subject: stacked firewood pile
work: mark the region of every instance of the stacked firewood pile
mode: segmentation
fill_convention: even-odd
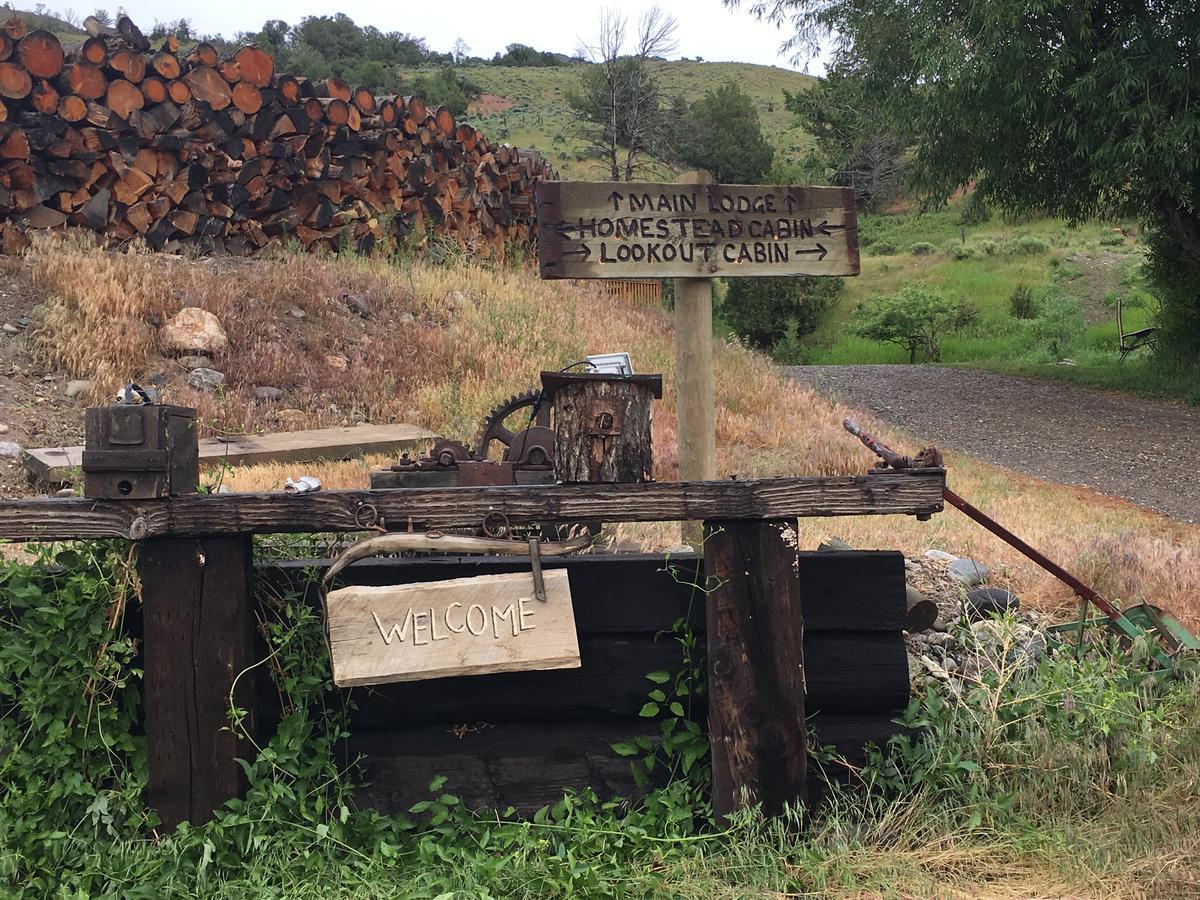
[[[380,96],[335,77],[318,82],[275,72],[273,56],[250,45],[223,59],[212,45],[200,42],[183,52],[173,35],[155,49],[132,21],[123,16],[112,29],[90,17],[84,24],[91,37],[66,48],[49,31],[26,31],[19,18],[9,19],[0,33],[0,246],[6,253],[22,250],[33,230],[70,226],[91,228],[115,244],[141,237],[154,249],[244,255],[294,239],[308,249],[352,247],[366,250],[389,231],[396,238],[421,229],[498,247],[532,238],[533,182],[553,175],[537,153],[494,144],[442,107],[429,109],[420,97]]]

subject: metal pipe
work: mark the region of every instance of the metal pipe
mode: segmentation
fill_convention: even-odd
[[[1093,604],[1111,618],[1115,619],[1123,615],[1117,607],[1079,579],[1048,558],[977,508],[946,487],[943,492],[945,500],[982,526],[1010,545],[1068,586],[1080,597]]]

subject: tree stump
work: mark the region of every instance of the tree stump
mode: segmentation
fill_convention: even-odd
[[[653,399],[662,397],[661,375],[617,376],[602,374],[582,374],[542,373],[543,390],[550,396],[553,405],[555,438],[554,463],[556,479],[564,483],[639,483],[653,480],[651,429]]]

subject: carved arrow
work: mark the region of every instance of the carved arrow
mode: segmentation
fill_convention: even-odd
[[[793,212],[798,202],[794,196],[790,194],[786,194],[784,199],[787,206],[788,212],[789,214]]]
[[[826,221],[828,220],[823,220],[819,225],[815,227],[815,230],[825,236],[832,236],[832,230],[841,230],[845,228],[845,224],[831,224]]]
[[[578,227],[563,220],[557,222],[549,225],[560,237],[567,238],[571,230]]]
[[[818,242],[815,248],[798,249],[794,252],[798,255],[803,254],[810,254],[819,253],[818,261],[822,261],[829,252],[825,246]]]
[[[613,191],[608,198],[614,204],[614,211],[619,211],[619,205],[621,200],[625,198],[623,196],[620,192]]]
[[[589,258],[592,252],[587,244],[583,243],[579,249],[573,250],[567,250],[562,252],[562,256],[573,255],[581,255],[581,261],[586,262]]]

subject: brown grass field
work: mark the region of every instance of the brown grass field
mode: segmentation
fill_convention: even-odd
[[[628,308],[587,283],[542,282],[526,267],[504,267],[460,260],[443,265],[292,256],[260,261],[193,261],[141,252],[106,253],[79,242],[40,244],[28,258],[34,278],[46,295],[45,323],[39,337],[41,353],[76,377],[92,377],[101,396],[128,380],[161,371],[170,375],[170,400],[198,408],[206,433],[306,428],[360,422],[411,422],[450,437],[471,440],[481,417],[501,399],[535,385],[541,369],[558,368],[594,352],[628,349],[639,372],[663,372],[667,388],[654,420],[656,478],[676,478],[673,344],[670,313]],[[1044,483],[949,452],[950,482],[956,490],[1107,594],[1123,602],[1152,601],[1171,609],[1195,627],[1200,621],[1200,530],[1086,489]],[[768,359],[736,344],[721,344],[716,351],[718,465],[722,475],[837,474],[865,471],[873,457],[840,428],[841,419],[852,413],[894,447],[917,450],[915,439],[781,378]],[[897,547],[913,555],[933,546],[983,559],[1032,605],[1055,612],[1075,609],[1066,589],[952,508],[925,523],[898,517],[803,521],[803,543],[813,547],[824,535],[837,534],[859,547]],[[216,313],[230,335],[231,350],[214,364],[229,378],[222,394],[197,393],[182,383],[185,373],[159,351],[154,326],[188,304]],[[288,475],[316,473],[327,487],[364,487],[369,470],[387,462],[381,458],[295,467],[267,466],[229,471],[221,477],[236,490],[278,490]],[[637,537],[650,547],[678,544],[677,527],[616,528],[617,538]],[[347,311],[344,294],[364,296],[373,310],[366,321]],[[284,401],[263,404],[252,397],[255,384],[284,388]],[[348,359],[345,369],[329,366],[328,355]]]

